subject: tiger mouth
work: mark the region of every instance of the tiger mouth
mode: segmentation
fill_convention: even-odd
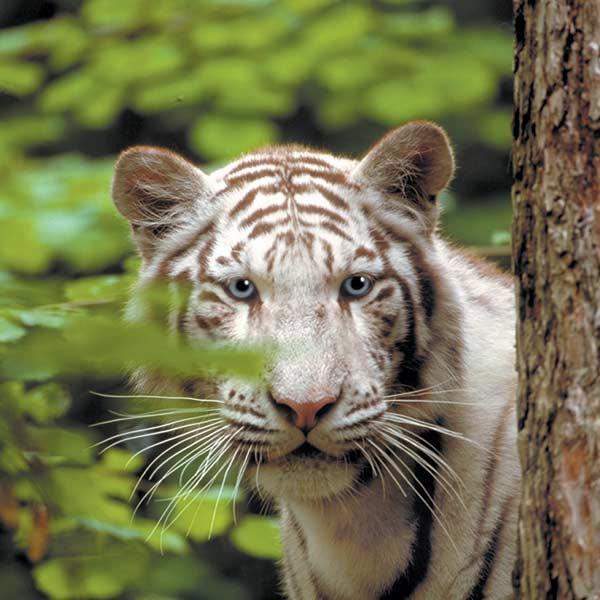
[[[297,448],[288,454],[288,456],[296,458],[323,458],[330,457],[326,453],[311,444],[307,440]]]
[[[372,467],[359,450],[353,450],[347,453],[343,458],[333,457],[314,446],[307,441],[286,456],[299,459],[325,459],[331,461],[339,462],[345,465],[355,465],[359,469],[354,479],[355,485],[363,487],[369,485],[375,477]]]

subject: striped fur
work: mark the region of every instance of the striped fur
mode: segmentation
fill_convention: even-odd
[[[436,232],[436,197],[452,175],[452,155],[443,131],[429,123],[414,123],[391,132],[359,162],[295,146],[265,148],[245,156],[208,176],[168,151],[137,147],[123,154],[117,166],[113,195],[118,208],[130,220],[143,260],[139,285],[154,281],[185,282],[192,287],[188,303],[171,321],[183,336],[242,342],[268,342],[280,351],[272,354],[266,386],[226,379],[213,383],[224,403],[222,417],[237,428],[233,447],[254,449],[248,480],[262,495],[274,498],[279,509],[285,554],[282,564],[284,594],[293,600],[500,599],[508,596],[514,555],[519,474],[515,446],[513,325],[514,315],[511,281],[440,239]],[[285,397],[300,401],[323,392],[338,399],[308,436],[293,425],[272,398]],[[365,298],[349,299],[340,295],[341,282],[352,274],[366,274],[374,281]],[[248,303],[235,299],[226,291],[227,283],[240,277],[253,280],[259,295]],[[139,387],[148,392],[167,388],[171,383],[146,374],[139,377]],[[322,452],[317,455],[293,453],[307,441]],[[200,393],[207,382],[186,381],[187,393]],[[142,308],[133,299],[130,311],[134,318],[145,318]]]

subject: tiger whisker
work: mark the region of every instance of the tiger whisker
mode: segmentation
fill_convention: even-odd
[[[91,447],[97,447],[106,444],[111,441],[116,440],[100,451],[100,454],[117,445],[145,437],[149,437],[155,435],[160,435],[191,427],[214,420],[214,419],[203,420],[199,421],[197,416],[193,416],[159,425],[119,433],[106,438],[101,441],[96,443]],[[172,427],[181,423],[189,423],[186,425],[181,425]],[[191,424],[190,421],[196,421]]]
[[[256,451],[255,454],[256,467],[255,476],[255,486],[259,497],[261,501],[265,501],[264,497],[262,495],[259,483],[259,476],[260,468],[262,461],[262,457],[259,453],[258,460],[257,460],[256,456]]]
[[[139,419],[151,419],[157,417],[191,413],[196,413],[202,415],[220,412],[221,408],[212,409],[202,407],[198,408],[163,409],[159,411],[135,414],[125,413],[120,413],[116,411],[107,411],[119,417],[115,419],[106,420],[90,424],[89,427],[95,427]]]
[[[178,461],[176,464],[171,466],[164,475],[149,488],[139,502],[137,508],[146,501],[150,501],[164,480],[179,468],[184,467],[184,470],[195,460],[208,450],[212,449],[220,441],[214,442],[215,438],[219,437],[222,430],[227,429],[227,424],[219,429],[209,432],[208,436],[203,436],[201,440],[194,442],[193,446],[201,445],[200,450],[196,449],[193,453],[189,453]],[[166,459],[155,468],[149,477],[150,480],[154,478],[160,469],[176,456],[174,455]],[[190,450],[190,446],[177,451],[176,455]],[[186,440],[177,444],[185,443]],[[207,456],[205,460],[210,459]]]
[[[379,471],[376,466],[373,458],[369,453],[358,441],[354,441],[354,444],[365,457],[375,477],[379,477],[382,483],[382,488],[383,496],[385,499],[386,491],[385,486],[385,482],[384,478],[380,475]]]
[[[219,461],[222,455],[221,455],[220,451],[215,457],[211,458],[215,450],[219,450],[220,446],[227,441],[233,444],[234,437],[238,431],[239,432],[241,428],[240,428],[222,440],[215,443],[211,448],[205,460],[202,465],[198,468],[197,472],[200,479],[204,478],[213,466],[215,464]]]
[[[202,438],[192,442],[189,446],[179,450],[175,453],[156,466],[148,478],[152,480],[158,473],[164,467],[177,456],[183,452],[188,451],[188,454],[177,462],[176,465],[172,465],[167,473],[170,474],[184,461],[188,458],[192,458],[200,455],[205,447],[210,447],[214,438],[218,436],[220,432],[228,428],[222,419],[216,419],[206,427],[201,428],[197,432],[193,432],[189,439],[190,441],[197,437]],[[200,449],[196,448],[200,445]]]
[[[193,497],[169,524],[165,525],[163,529],[163,533],[171,527],[178,517],[190,507],[193,502],[197,500],[199,496],[215,482],[221,472],[230,464],[227,460],[201,489],[197,490],[194,489],[200,482],[206,474],[227,453],[233,444],[232,440],[234,433],[225,438],[226,442],[223,446],[218,454],[212,459],[210,467],[198,473],[191,477],[185,485],[176,495],[173,500],[176,502],[181,498],[186,498],[193,493]],[[201,505],[201,501],[194,513],[193,517],[187,532],[189,534],[194,523]],[[169,510],[169,515],[174,509],[174,507]]]
[[[380,421],[377,421],[382,424],[382,429],[400,440],[408,443],[422,452],[437,462],[457,483],[461,487],[465,489],[466,487],[463,481],[453,468],[448,464],[432,445],[417,434],[406,429]]]
[[[467,509],[462,497],[455,487],[450,483],[446,477],[439,472],[426,460],[416,452],[401,444],[388,434],[382,431],[380,434],[383,439],[391,446],[404,453],[411,458],[418,464],[422,466],[441,486],[445,491],[457,498],[457,499],[466,511]]]
[[[139,454],[148,450],[174,441],[178,439],[181,440],[169,446],[158,454],[147,466],[144,470],[140,478],[144,478],[148,470],[163,456],[179,446],[186,444],[190,440],[202,436],[202,440],[193,443],[195,445],[212,437],[212,431],[221,424],[220,419],[214,419],[209,423],[205,423],[199,428],[189,432],[163,440],[152,445],[139,450],[128,460],[132,461]],[[160,468],[167,464],[173,458],[190,447],[183,448],[164,460],[151,474],[148,479],[152,480]]]
[[[443,404],[454,405],[475,406],[478,404],[475,402],[460,401],[446,400],[438,400],[424,399],[412,398],[409,397],[405,398],[384,398],[383,401],[392,405],[397,404],[408,404],[412,403],[419,404]]]
[[[425,487],[422,482],[415,478],[414,482],[423,490],[423,494],[419,491],[409,478],[405,475],[392,458],[392,456],[409,472],[408,466],[388,445],[387,450],[390,452],[391,456],[385,453],[381,453],[382,459],[386,461],[399,475],[431,512],[432,516],[443,530],[458,554],[458,550],[447,527],[440,517],[441,512],[437,504]]]
[[[358,441],[353,441],[354,444],[365,457],[371,468],[375,476],[379,476],[378,470],[377,469],[371,457],[368,452]]]
[[[222,494],[226,480],[230,470],[234,463],[239,450],[239,446],[234,452],[229,462],[222,479],[217,498],[213,511],[208,535],[208,539],[212,539],[212,533],[214,529],[214,525],[219,504]]]
[[[251,452],[255,444],[252,444],[248,449],[245,457],[241,467],[238,472],[238,476],[235,483],[233,494],[232,506],[233,512],[233,517],[234,525],[237,525],[237,521],[236,508],[237,505],[236,500],[242,478],[247,467]]]
[[[460,440],[476,447],[483,452],[494,454],[491,450],[485,447],[480,443],[470,438],[459,432],[447,428],[440,425],[430,423],[404,415],[400,415],[395,413],[385,413],[383,416],[384,419],[400,424],[413,425],[417,427],[437,432],[452,438]]]
[[[380,460],[380,466],[383,467],[388,474],[395,483],[398,489],[403,495],[405,498],[408,495],[406,491],[382,459],[385,457],[385,452],[372,440],[368,438],[367,442],[374,447],[376,455]]]
[[[185,396],[174,396],[152,395],[135,395],[113,394],[102,393],[93,391],[90,391],[91,394],[102,397],[117,399],[152,399],[175,400],[180,400],[204,403],[224,404],[224,401],[216,399],[203,399]]]
[[[191,431],[185,431],[174,436],[165,438],[151,444],[147,445],[133,453],[126,463],[128,465],[138,456],[153,449],[166,444],[170,444],[177,440],[182,440],[168,447],[166,451],[168,451],[181,444],[185,443],[191,438],[196,437],[206,430],[216,425],[221,419],[214,419],[209,422],[205,421],[193,424],[194,429]],[[176,427],[173,431],[184,429],[189,429],[192,425]],[[121,441],[130,441],[137,438],[129,438]],[[148,434],[140,437],[147,437]],[[169,432],[161,432],[161,434],[167,433]],[[161,456],[165,453],[162,453],[158,456]],[[155,462],[155,458],[151,464]],[[113,446],[117,444],[114,442]]]
[[[413,425],[432,431],[433,431],[455,438],[467,441],[471,441],[461,433],[433,423],[429,423],[425,421],[404,415],[392,413],[385,413],[382,418],[385,420],[396,422],[400,424]]]
[[[217,429],[221,423],[217,422],[194,433],[188,438],[181,440],[165,449],[148,464],[140,476],[130,498],[131,499],[137,490],[138,486],[146,476],[148,472],[154,464],[158,462],[162,456],[178,447],[187,443],[192,438],[202,436],[202,439],[195,442],[189,446],[185,446],[161,462],[148,476],[148,480],[152,480],[156,475],[165,465],[183,452],[190,451],[192,447],[202,444],[208,447],[221,430]],[[180,466],[181,459],[177,464],[171,467],[167,473],[156,482],[153,485],[146,493],[136,508],[136,511],[145,500],[147,493],[151,499],[153,492],[173,471]],[[182,460],[189,458],[188,453]],[[200,455],[196,454],[193,458]],[[225,425],[222,429],[226,428]]]
[[[209,460],[212,452],[214,451],[216,442],[215,443],[214,438],[220,436],[221,432],[229,426],[225,425],[214,432],[208,440],[204,439],[200,442],[204,442],[199,449],[194,450],[194,452],[178,462],[178,464],[173,466],[170,470],[175,470],[178,468],[183,467],[179,475],[178,485],[182,485],[187,471],[190,466],[198,458],[208,450],[207,460]]]
[[[195,493],[193,498],[180,510],[171,521],[167,522],[170,516],[176,508],[180,499],[188,497],[201,479],[198,479],[196,474],[190,478],[182,488],[177,491],[174,497],[170,499],[169,503],[156,523],[149,536],[150,537],[154,534],[157,529],[162,526],[161,537],[161,549],[162,547],[162,539],[164,535],[175,522],[180,515],[187,510],[198,496],[208,487],[212,484],[225,465],[223,465],[215,474],[208,483]],[[220,459],[228,450],[231,444],[227,442],[222,448],[216,459]],[[229,440],[233,434],[231,434],[224,439]]]
[[[223,437],[214,444],[210,449],[202,464],[197,468],[195,473],[190,478],[184,487],[189,486],[190,482],[195,482],[192,487],[201,481],[220,460],[233,444],[235,435],[242,429],[238,428],[237,430]],[[212,456],[216,449],[218,451],[216,455]]]
[[[408,395],[422,394],[430,392],[447,384],[455,380],[451,378],[448,379],[433,385],[427,387],[421,388],[414,390],[408,390],[396,393],[397,396]],[[467,391],[466,389],[462,388],[454,391]],[[445,390],[442,390],[441,393],[445,393]]]

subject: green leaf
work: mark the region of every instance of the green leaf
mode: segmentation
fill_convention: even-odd
[[[31,455],[42,461],[54,464],[61,464],[66,463],[74,465],[86,465],[91,463],[93,455],[89,436],[84,432],[56,427],[28,427],[27,434],[35,449],[31,451]],[[42,408],[38,405],[34,410],[36,418],[43,422],[49,420],[53,408],[59,413],[63,406]],[[58,470],[53,470],[53,475],[63,477]],[[60,492],[55,497],[60,498]],[[82,477],[87,476],[83,472]]]
[[[175,553],[180,555],[188,552],[189,548],[184,536],[174,531],[164,531],[160,537],[156,535],[149,537],[156,523],[146,519],[137,519],[130,525],[119,524],[119,525],[106,521],[86,517],[71,520],[70,526],[84,527],[87,530],[112,536],[113,538],[125,541],[138,541],[146,544],[158,551]],[[61,524],[65,531],[67,523]]]
[[[452,12],[446,7],[438,6],[429,9],[429,10],[416,13],[404,13],[387,15],[381,20],[383,32],[404,40],[422,38],[428,36],[443,36],[453,30],[455,25]]]
[[[0,61],[0,92],[4,92],[19,96],[24,96],[32,93],[39,87],[44,77],[44,73],[42,67],[33,63]]]
[[[80,99],[80,104],[74,112],[77,119],[83,126],[93,129],[99,129],[108,127],[115,119],[124,105],[125,91],[117,87],[113,88],[104,86],[99,89],[95,89],[91,95]]]
[[[82,11],[82,17],[91,25],[105,28],[111,30],[122,28],[133,28],[142,24],[144,15],[145,3],[140,0],[129,0],[126,2],[121,2],[117,0],[88,0],[83,4]]]
[[[237,502],[237,496],[234,496],[233,487],[225,486],[221,493],[220,486],[216,486],[199,496],[195,495],[193,492],[177,501],[177,507],[171,517],[178,516],[173,526],[176,530],[186,534],[193,540],[203,542],[213,537],[221,535],[227,531],[233,521],[233,514],[232,503]]]
[[[0,218],[0,227],[3,233],[0,237],[0,268],[4,268],[30,274],[43,272],[48,268],[51,258],[51,253],[40,237],[36,224],[27,217],[23,216],[17,216],[6,218]]]
[[[127,297],[134,280],[132,276],[106,275],[80,278],[66,284],[65,289],[65,296],[71,302],[81,303],[102,301],[109,302],[118,300],[124,301]]]
[[[511,240],[511,235],[510,231],[493,231],[491,238],[491,244],[494,246],[505,246],[510,244]]]
[[[310,13],[322,9],[331,4],[331,0],[282,0],[282,4],[283,4],[291,9],[296,12],[303,13]]]
[[[111,448],[111,449],[102,454],[102,467],[114,472],[119,473],[123,472],[134,473],[144,465],[144,459],[142,455],[135,456],[131,453],[121,448]]]
[[[34,115],[15,116],[0,121],[0,148],[9,148],[12,152],[33,146],[54,142],[64,134],[65,124],[63,118],[53,115]],[[28,168],[23,164],[19,164],[17,173],[28,173]],[[0,189],[0,195],[2,190],[10,189],[11,178],[9,178]]]
[[[33,574],[36,584],[41,591],[56,600],[95,599],[113,598],[121,595],[124,590],[136,580],[143,577],[149,563],[149,555],[139,544],[125,543],[114,540],[107,541],[89,549],[85,555],[61,558],[55,558],[45,562],[34,569]]]
[[[43,111],[52,112],[59,112],[76,108],[82,97],[90,97],[96,87],[96,83],[92,73],[89,69],[80,69],[70,74],[62,77],[47,86],[44,90],[39,101],[40,107]]]
[[[31,41],[28,28],[22,26],[8,29],[3,29],[0,33],[0,56],[9,56],[18,54],[29,48]]]
[[[207,582],[213,575],[209,570],[197,557],[174,556],[164,556],[155,561],[144,578],[136,583],[136,589],[146,591],[150,594],[169,594],[171,598],[182,598],[184,594],[189,593],[193,599],[200,589],[204,590]],[[147,596],[148,600],[156,596]],[[224,596],[223,600],[230,600]]]
[[[276,140],[278,135],[277,128],[267,120],[251,119],[237,119],[214,115],[206,115],[198,120],[192,129],[190,141],[195,149],[209,159],[217,159],[230,158],[243,152],[248,151]]]
[[[254,115],[259,116],[264,115],[279,116],[279,117],[287,115],[295,108],[295,104],[293,96],[289,91],[281,88],[271,88],[263,84],[255,85],[250,85],[245,86],[244,94],[237,93],[237,90],[224,90],[220,92],[216,100],[217,105],[221,111],[235,115]]]
[[[126,366],[141,365],[178,378],[189,376],[197,377],[200,372],[211,373],[226,372],[253,379],[264,369],[264,360],[262,352],[239,347],[229,348],[219,345],[192,345],[172,335],[161,326],[153,322],[137,323],[124,322],[117,316],[86,316],[82,314],[72,316],[63,330],[53,331],[46,329],[34,330],[12,349],[0,364],[0,374],[8,379],[25,380],[42,380],[57,373],[68,374],[122,375]]]
[[[157,81],[151,81],[135,90],[132,102],[133,106],[144,112],[152,113],[197,104],[207,95],[207,91],[203,86],[197,70],[192,70],[180,73],[172,77],[163,78]]]
[[[37,308],[24,310],[22,309],[12,310],[11,313],[21,321],[21,323],[29,327],[40,326],[55,329],[63,327],[66,322],[66,315],[58,309],[46,308],[41,308]]]
[[[387,125],[395,125],[399,122],[416,118],[437,118],[445,114],[466,109],[488,101],[492,98],[496,90],[497,76],[478,59],[458,53],[448,54],[443,57],[423,54],[412,70],[405,73],[403,77],[374,85],[365,96],[365,115]]]
[[[134,485],[134,479],[129,476],[117,475],[97,465],[88,466],[84,468],[61,465],[51,470],[44,484],[46,493],[60,509],[60,514],[66,517],[77,518],[90,518],[108,522],[117,525],[130,525],[132,508],[128,503],[129,497]],[[76,450],[73,445],[70,450],[72,454]],[[77,456],[70,457],[75,460]]]
[[[303,33],[303,42],[316,50],[323,52],[331,51],[340,52],[347,48],[355,49],[359,40],[367,35],[375,25],[374,13],[366,6],[356,3],[345,2],[339,4],[321,16],[308,24]]]
[[[26,334],[26,330],[13,322],[1,316],[0,317],[0,342],[3,343],[16,341],[22,337]]]
[[[218,20],[202,22],[199,27],[195,28],[190,35],[190,40],[194,46],[204,52],[221,52],[227,50],[251,51],[274,46],[296,23],[287,11],[282,11],[272,8],[271,10],[261,12],[256,15],[233,20]]]
[[[97,81],[109,83],[114,91],[120,86],[129,86],[137,82],[141,85],[145,85],[148,79],[171,75],[184,65],[185,58],[174,36],[151,34],[132,39],[120,39],[116,41],[104,42],[94,55],[89,71],[95,82],[94,89],[98,89]],[[85,94],[91,99],[94,90]]]
[[[268,517],[250,516],[246,516],[236,528],[231,532],[231,539],[234,545],[240,550],[245,553],[255,557],[276,560],[282,557],[282,550],[278,525],[276,520]]]
[[[64,415],[68,410],[71,404],[71,400],[69,395],[64,388],[55,383],[49,383],[44,385],[40,385],[36,387],[24,396],[22,400],[22,411],[38,423],[48,423]],[[87,445],[87,438],[85,441]]]

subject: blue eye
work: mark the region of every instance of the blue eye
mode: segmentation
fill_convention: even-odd
[[[343,282],[340,290],[342,295],[348,298],[358,298],[366,296],[372,290],[372,281],[367,276],[361,275],[354,275],[345,279]]]
[[[240,278],[233,280],[227,284],[226,288],[230,295],[236,299],[241,300],[250,300],[256,297],[257,293],[257,290],[253,282],[247,279]]]

